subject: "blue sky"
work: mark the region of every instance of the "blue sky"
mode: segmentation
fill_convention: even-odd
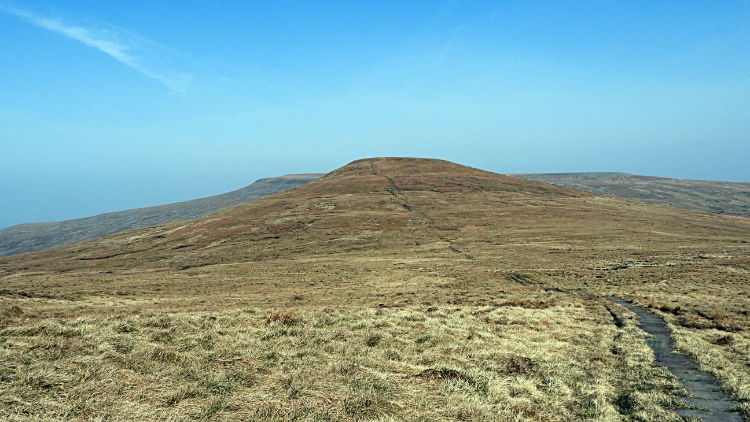
[[[411,156],[440,158],[500,173],[610,171],[683,178],[750,182],[750,4],[746,1],[689,1],[359,2],[305,2],[89,1],[0,1],[0,224],[0,228],[25,222],[61,220],[212,195],[243,187],[262,177],[302,172],[327,172],[358,158],[377,156]]]

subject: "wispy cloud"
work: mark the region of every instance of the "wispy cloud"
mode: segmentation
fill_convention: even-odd
[[[125,30],[112,25],[101,22],[83,24],[70,22],[58,17],[44,17],[29,11],[9,6],[0,5],[0,12],[18,17],[32,24],[75,40],[94,48],[108,55],[142,74],[163,84],[175,92],[184,92],[192,79],[190,75],[175,70],[173,62],[179,61],[179,53]]]

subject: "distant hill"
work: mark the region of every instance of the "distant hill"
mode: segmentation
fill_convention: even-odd
[[[242,204],[304,184],[319,178],[325,174],[295,174],[261,179],[244,188],[226,193],[209,197],[163,205],[102,214],[89,217],[56,222],[28,223],[13,226],[0,230],[0,257],[60,247],[133,229],[183,220],[195,218]]]
[[[561,173],[515,174],[513,176],[565,186],[600,194],[635,200],[655,204],[664,205],[697,211],[746,217],[750,217],[750,183],[740,183],[678,179],[636,175],[612,172],[589,172],[587,173]]]
[[[50,250],[0,258],[0,383],[3,393],[0,420],[245,420],[268,421],[298,420],[549,421],[619,420],[684,421],[681,414],[696,415],[682,405],[745,410],[722,397],[747,397],[750,375],[747,352],[750,348],[750,219],[649,204],[471,168],[440,160],[412,158],[373,158],[354,161],[310,183],[203,217],[141,228]],[[674,331],[658,326],[664,337],[647,338],[631,311],[606,298],[618,297],[655,311]],[[691,369],[668,374],[663,361],[674,362],[671,344],[680,344],[680,356],[693,356],[717,379]],[[705,421],[740,421],[740,415],[705,411]],[[700,385],[677,377],[708,380]],[[709,391],[720,387],[726,396]]]
[[[215,272],[214,279],[220,280],[231,265],[269,261],[299,259],[304,268],[313,257],[343,254],[350,258],[383,254],[403,259],[410,254],[421,257],[459,257],[470,260],[503,260],[514,265],[547,268],[563,268],[569,264],[555,263],[560,257],[569,255],[576,265],[600,266],[599,261],[616,262],[629,247],[640,256],[644,244],[659,251],[697,244],[704,248],[719,238],[732,240],[733,244],[746,243],[750,219],[708,214],[600,195],[577,189],[483,171],[440,160],[395,158],[374,158],[355,161],[305,185],[199,218],[144,228],[49,251],[0,259],[0,268],[15,273],[25,269],[58,273],[111,271],[115,268],[146,272],[158,269],[174,272],[203,267]],[[259,272],[252,268],[256,277],[267,277],[268,268]],[[295,277],[297,273],[282,265],[283,270]],[[613,247],[615,240],[623,246]]]
[[[20,224],[0,230],[0,257],[64,246],[132,229],[195,218],[236,206],[310,182],[323,176],[323,173],[294,175],[261,179],[244,188],[224,194],[183,202],[110,213],[84,218],[57,222]],[[750,183],[739,183],[677,179],[612,172],[588,172],[584,173],[558,173],[512,174],[508,176],[560,185],[594,193],[703,212],[746,217],[750,218]]]

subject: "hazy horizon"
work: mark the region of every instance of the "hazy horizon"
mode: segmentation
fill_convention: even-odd
[[[0,2],[0,53],[5,59],[0,71],[0,146],[4,157],[0,178],[0,228],[28,222],[57,221],[214,195],[241,188],[260,178],[295,173],[328,172],[358,158],[385,156],[439,158],[499,173],[617,172],[688,179],[750,182],[750,75],[750,4],[738,1],[673,3],[640,1],[617,5],[588,2],[536,2],[532,5],[474,2],[286,3],[220,5],[141,1],[71,4],[55,1]]]

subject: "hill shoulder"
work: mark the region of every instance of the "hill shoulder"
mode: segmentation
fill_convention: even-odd
[[[60,247],[129,230],[199,217],[236,206],[304,184],[323,176],[325,174],[295,174],[261,179],[246,187],[223,194],[192,200],[169,204],[108,213],[83,218],[54,222],[28,223],[13,226],[0,230],[0,257]]]

